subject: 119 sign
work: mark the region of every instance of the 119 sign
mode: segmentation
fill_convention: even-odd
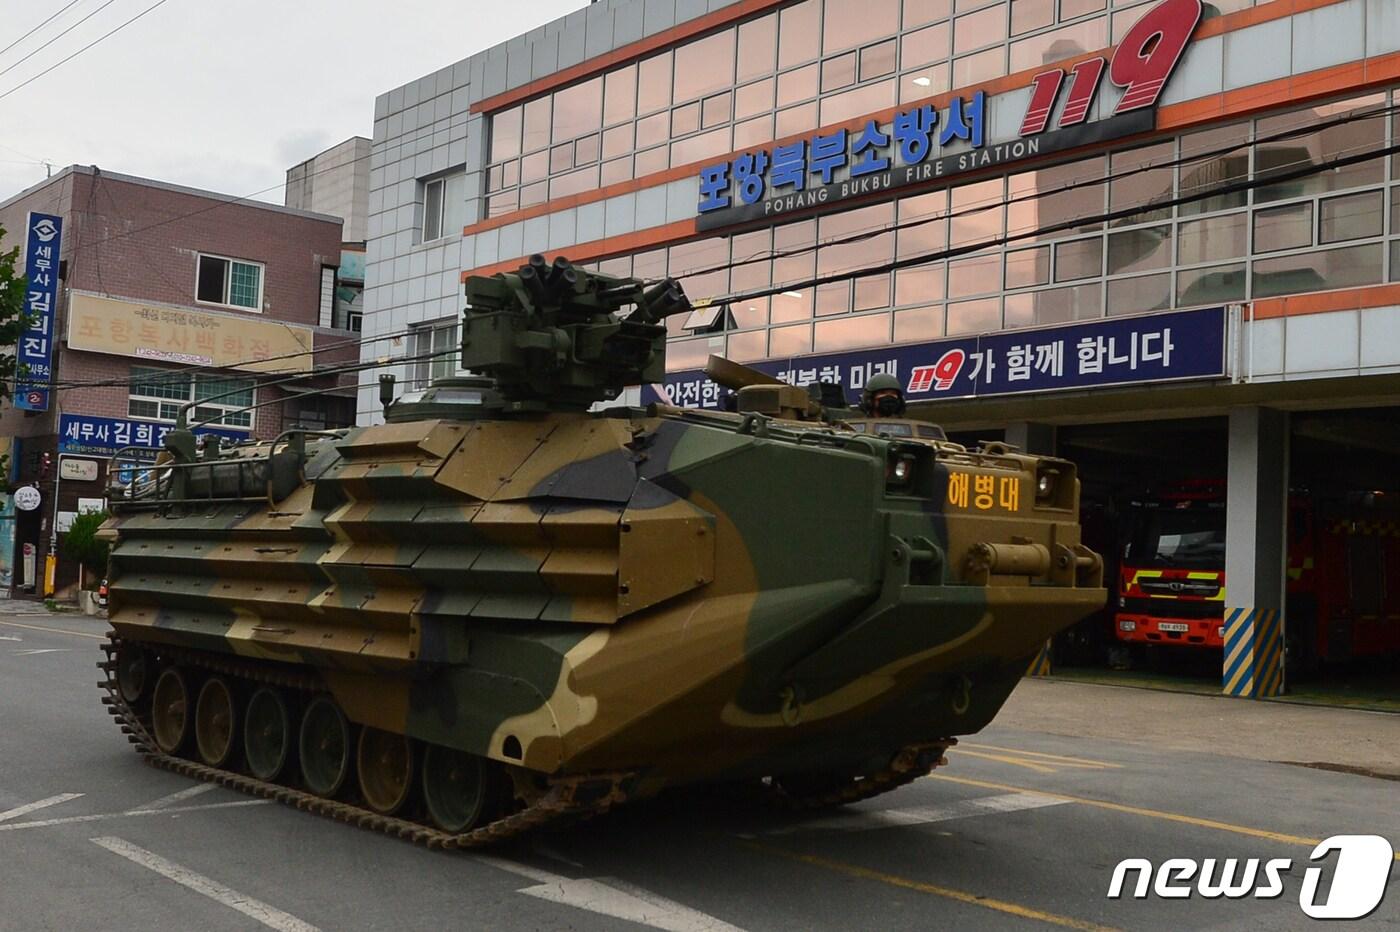
[[[1066,128],[1085,121],[1106,67],[1112,83],[1125,88],[1125,93],[1114,111],[1115,115],[1155,105],[1202,16],[1202,0],[1165,0],[1132,27],[1114,52],[1111,63],[1102,56],[1085,60],[1068,69],[1047,70],[1033,77],[1032,98],[1020,130],[1022,136],[1035,135],[1045,130],[1069,74],[1069,87],[1058,125]]]

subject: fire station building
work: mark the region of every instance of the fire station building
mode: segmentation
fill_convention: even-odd
[[[1217,689],[1252,698],[1294,692],[1338,669],[1386,702],[1400,698],[1400,548],[1394,507],[1400,492],[1400,162],[1391,156],[1400,137],[1400,5],[1384,0],[604,0],[384,94],[375,101],[364,325],[366,338],[404,332],[403,355],[432,352],[455,342],[463,276],[512,269],[538,251],[620,275],[680,277],[696,311],[670,320],[668,379],[634,398],[713,407],[722,393],[699,370],[716,353],[798,383],[838,381],[853,399],[876,371],[898,376],[914,415],[941,423],[956,440],[1002,440],[1079,463],[1086,541],[1107,557],[1111,605],[1057,648],[1061,659],[1150,668],[1204,657]],[[398,377],[414,384],[452,369],[449,361],[405,367]],[[360,420],[378,417],[377,386],[361,377]]]

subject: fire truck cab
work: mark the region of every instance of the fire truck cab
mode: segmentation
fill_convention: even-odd
[[[1327,663],[1400,651],[1400,593],[1387,587],[1384,580],[1400,578],[1400,514],[1377,492],[1354,492],[1324,504],[1297,489],[1289,496],[1285,629],[1287,662],[1293,672],[1305,672]],[[1217,480],[1179,483],[1131,502],[1119,576],[1114,635],[1117,645],[1110,658],[1116,667],[1129,663],[1128,647],[1157,645],[1204,649],[1223,649],[1223,620],[1227,594],[1225,574],[1226,511],[1225,484]]]
[[[1184,483],[1165,490],[1157,496],[1140,498],[1130,502],[1127,538],[1120,567],[1117,610],[1113,624],[1117,641],[1126,644],[1171,644],[1213,648],[1223,648],[1223,618],[1225,601],[1225,500],[1223,483]]]

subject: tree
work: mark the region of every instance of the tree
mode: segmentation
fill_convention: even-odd
[[[15,378],[24,374],[18,371],[15,352],[21,334],[29,322],[23,311],[27,280],[16,268],[21,248],[17,245],[7,251],[0,251],[0,402],[11,399]],[[0,250],[2,250],[5,234],[4,228],[0,226]]]
[[[108,541],[98,538],[98,531],[109,516],[106,511],[99,512],[84,512],[76,516],[62,542],[62,549],[65,556],[79,562],[92,577],[99,578],[105,575],[110,547]]]

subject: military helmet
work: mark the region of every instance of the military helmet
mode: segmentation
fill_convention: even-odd
[[[872,376],[866,384],[862,394],[861,407],[867,414],[875,414],[875,394],[888,391],[893,391],[897,393],[898,401],[898,410],[892,414],[903,414],[905,407],[903,389],[900,380],[893,375],[886,373],[880,373]]]

